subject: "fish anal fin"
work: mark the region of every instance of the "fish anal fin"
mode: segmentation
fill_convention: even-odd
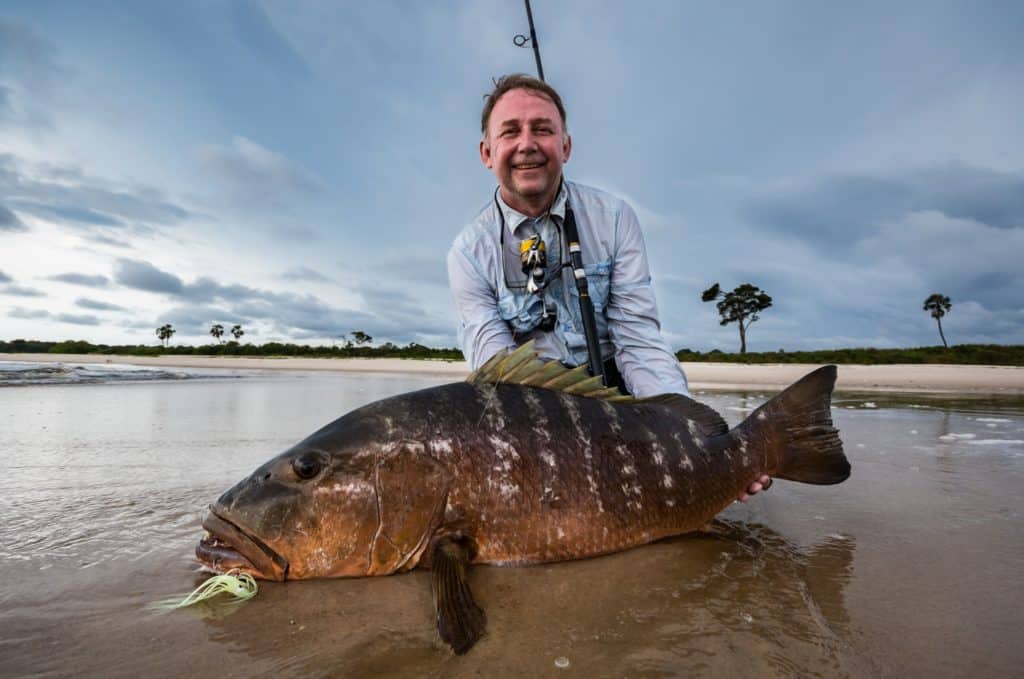
[[[729,428],[722,416],[713,409],[686,396],[679,394],[664,394],[643,399],[637,403],[648,403],[662,405],[667,407],[676,413],[682,418],[693,420],[706,437],[712,437],[727,433]]]
[[[475,601],[467,581],[468,566],[472,558],[472,550],[465,540],[449,537],[445,537],[435,542],[432,548],[432,587],[438,631],[441,639],[451,647],[456,654],[461,655],[467,652],[484,634],[486,626],[486,615]]]

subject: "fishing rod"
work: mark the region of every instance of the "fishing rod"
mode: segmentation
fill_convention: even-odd
[[[604,370],[598,339],[595,312],[583,265],[579,235],[574,214],[567,200],[565,216],[563,223],[565,238],[569,245],[570,259],[578,294],[587,347],[589,372],[593,376],[599,376],[606,387],[608,380]],[[539,80],[545,81],[530,1],[524,0],[526,9],[530,32],[529,38],[519,33],[512,40],[517,47],[525,47],[527,42],[531,44],[534,53]]]

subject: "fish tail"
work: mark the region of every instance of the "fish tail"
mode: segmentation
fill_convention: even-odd
[[[809,373],[752,413],[744,425],[753,440],[759,438],[766,442],[766,471],[770,476],[789,480],[821,485],[837,484],[847,479],[852,469],[844,453],[838,430],[832,425],[830,401],[837,374],[836,366],[828,365]]]

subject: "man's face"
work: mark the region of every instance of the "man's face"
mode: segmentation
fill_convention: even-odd
[[[502,196],[509,206],[531,216],[539,215],[550,206],[558,189],[563,165],[569,158],[571,150],[571,139],[565,133],[559,113],[554,103],[540,93],[524,89],[513,89],[502,95],[492,110],[486,137],[480,143],[480,153],[482,162],[495,173],[502,190]]]

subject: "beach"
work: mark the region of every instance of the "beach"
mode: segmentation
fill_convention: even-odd
[[[465,365],[425,361],[160,358],[145,368],[118,367],[115,361],[146,362],[132,357],[45,357],[65,364],[0,389],[0,452],[7,466],[0,484],[0,561],[6,572],[0,587],[0,677],[177,677],[209,667],[220,677],[339,676],[737,676],[756,668],[766,677],[1012,676],[1024,662],[1018,639],[1023,517],[1015,501],[1024,475],[1024,395],[972,393],[839,392],[831,410],[854,474],[839,486],[815,486],[778,480],[768,492],[723,511],[713,533],[683,536],[600,558],[525,567],[472,566],[470,578],[488,620],[487,635],[467,656],[454,656],[436,635],[428,571],[385,577],[261,583],[257,598],[236,606],[226,601],[173,612],[154,609],[155,602],[180,599],[206,579],[194,555],[208,503],[264,462],[342,414],[380,399],[461,379]],[[803,366],[704,366],[689,367],[696,397],[735,426],[776,391],[769,386],[804,371]],[[940,367],[978,389],[989,370]],[[756,388],[703,390],[698,384],[725,385],[731,381]],[[878,385],[900,386],[887,366]]]
[[[379,359],[281,358],[174,355],[147,357],[124,355],[55,354],[0,354],[0,361],[25,361],[47,363],[116,364],[169,368],[293,371],[328,371],[346,373],[403,374],[436,377],[450,377],[453,381],[462,379],[470,372],[467,363],[460,361],[424,360],[383,358]],[[1024,394],[1024,368],[1007,366],[955,365],[840,365],[836,390],[843,391],[916,392],[995,394]],[[692,391],[754,389],[779,390],[792,383],[818,366],[809,364],[776,364],[684,363],[683,367]]]

